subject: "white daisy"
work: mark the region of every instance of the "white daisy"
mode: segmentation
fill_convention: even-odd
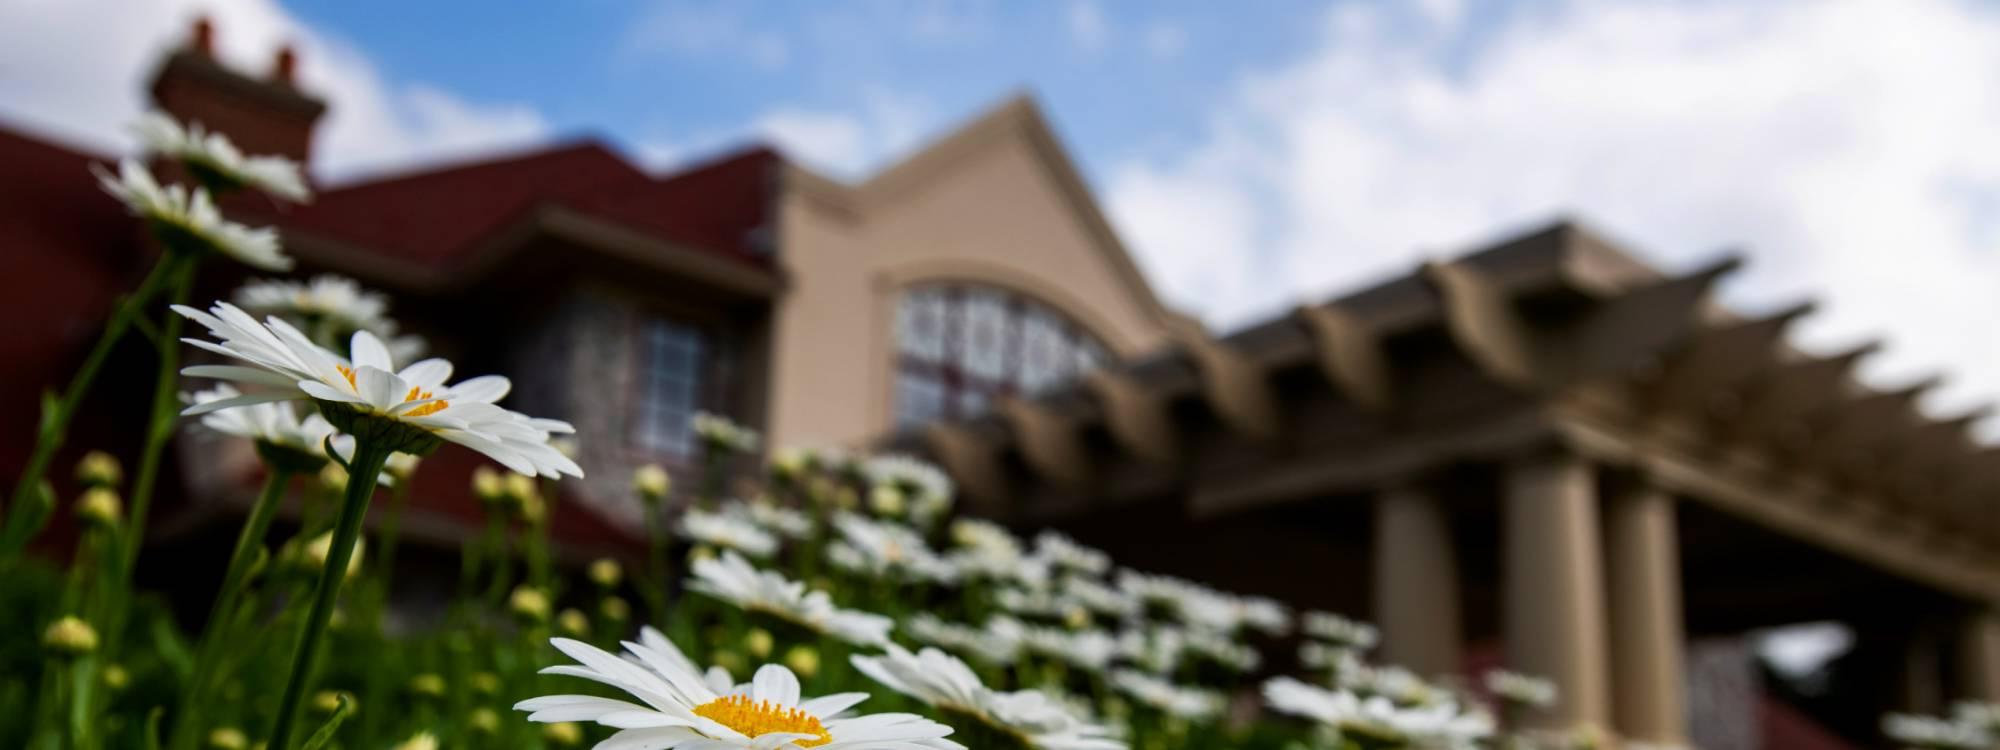
[[[808,590],[804,583],[792,581],[778,573],[758,570],[740,555],[728,550],[720,557],[694,562],[689,589],[730,603],[747,611],[764,613],[815,632],[833,636],[855,645],[874,646],[885,642],[893,625],[890,619],[881,615],[837,608],[824,591]]]
[[[578,664],[546,668],[543,673],[585,678],[622,690],[640,702],[582,695],[554,695],[521,701],[514,708],[530,712],[529,720],[550,723],[585,721],[620,730],[596,747],[606,750],[801,750],[964,750],[964,746],[947,738],[952,728],[913,714],[848,715],[851,708],[868,697],[865,693],[843,693],[814,698],[802,698],[797,677],[782,665],[764,665],[748,684],[731,687],[705,676],[665,638],[648,628],[640,643],[624,642],[625,659],[581,642],[560,638],[550,641]]]
[[[1335,646],[1364,651],[1373,648],[1379,640],[1379,630],[1373,625],[1329,612],[1309,611],[1302,616],[1301,629],[1305,635],[1324,640]]]
[[[1115,619],[1125,619],[1138,615],[1141,608],[1138,602],[1123,592],[1094,579],[1072,575],[1059,580],[1058,587],[1064,597],[1096,613]]]
[[[339,434],[318,412],[309,412],[302,419],[295,405],[289,402],[265,402],[214,411],[201,416],[200,425],[221,434],[250,440],[257,444],[261,456],[267,461],[282,462],[292,471],[315,471],[328,457],[325,451],[330,444],[336,456],[344,462],[351,462],[354,452],[353,436]],[[209,390],[182,395],[183,402],[195,405],[237,398],[243,395],[226,383]],[[393,473],[386,469],[378,477],[378,484],[393,486]]]
[[[1992,745],[1995,737],[1985,728],[1969,722],[1922,715],[1891,713],[1883,717],[1882,726],[1883,734],[1896,742],[1910,747],[1943,750],[1982,750]]]
[[[989,623],[989,629],[1000,637],[1019,642],[1024,651],[1057,659],[1073,667],[1092,672],[1102,672],[1118,654],[1118,642],[1107,633],[1093,629],[1075,631],[1024,624],[1011,618],[995,617]]]
[[[942,499],[948,503],[953,493],[953,484],[947,475],[935,466],[920,459],[901,454],[884,454],[871,457],[862,465],[862,471],[872,484],[892,486],[902,492],[914,502],[921,503],[927,498]]]
[[[901,622],[901,630],[915,639],[985,663],[1000,666],[1012,664],[1019,654],[1019,642],[988,629],[948,622],[927,612],[920,612]]]
[[[120,162],[119,173],[115,177],[100,167],[92,166],[102,188],[125,204],[130,213],[147,221],[158,238],[170,248],[180,250],[209,249],[261,269],[283,271],[292,268],[293,260],[282,252],[276,231],[269,228],[253,228],[224,219],[206,189],[174,185],[163,186],[137,160],[127,159]]]
[[[976,519],[959,519],[950,526],[951,536],[959,548],[951,552],[948,558],[958,569],[962,577],[1017,582],[1032,589],[1046,587],[1050,579],[1049,568],[1045,561],[1025,555],[1016,539],[1005,528],[993,523]]]
[[[810,538],[815,530],[815,524],[811,517],[795,508],[779,505],[765,497],[738,505],[742,514],[768,531],[790,539],[799,540]]]
[[[779,543],[776,537],[748,519],[736,514],[689,509],[682,515],[679,529],[683,536],[695,542],[732,550],[757,558],[768,558],[777,551]]]
[[[222,133],[208,132],[197,122],[184,127],[168,115],[156,111],[145,113],[133,128],[147,153],[180,161],[204,183],[230,187],[248,187],[294,202],[307,202],[312,193],[306,185],[299,165],[290,159],[274,156],[245,156]]]
[[[759,443],[759,434],[723,416],[698,411],[692,417],[691,424],[694,431],[705,442],[728,451],[746,453],[756,450]]]
[[[191,407],[183,414],[194,415],[254,403],[312,398],[328,421],[345,432],[393,440],[404,453],[417,442],[424,451],[438,439],[458,443],[479,452],[520,473],[555,478],[561,475],[583,476],[576,463],[549,445],[551,434],[575,431],[566,422],[531,418],[493,404],[510,391],[510,382],[501,376],[482,376],[446,386],[453,369],[449,361],[428,358],[396,371],[387,348],[372,334],[358,330],[351,339],[352,360],[345,360],[314,343],[290,324],[274,317],[261,324],[236,307],[218,301],[209,313],[178,305],[173,310],[202,324],[220,343],[188,338],[186,343],[254,365],[201,365],[185,368],[182,374],[258,385],[265,390]]]
[[[1508,702],[1529,707],[1545,707],[1553,704],[1557,697],[1557,686],[1551,680],[1495,668],[1484,675],[1484,682],[1488,690],[1496,696]]]
[[[834,517],[833,525],[841,535],[841,544],[855,554],[856,570],[872,576],[894,574],[914,580],[942,583],[955,582],[958,569],[937,556],[915,529],[896,523],[876,521],[857,514],[842,512]]]
[[[1184,686],[1135,670],[1119,669],[1110,673],[1110,682],[1117,689],[1152,709],[1171,716],[1192,721],[1208,721],[1220,717],[1227,707],[1227,697],[1216,691]]]
[[[1363,740],[1365,745],[1414,745],[1457,748],[1468,747],[1492,734],[1493,728],[1491,717],[1479,711],[1460,712],[1455,704],[1448,702],[1412,708],[1400,708],[1384,697],[1363,698],[1347,690],[1329,690],[1288,677],[1277,677],[1265,683],[1263,691],[1267,704],[1275,710],[1315,720],[1349,738]]]
[[[886,686],[929,705],[966,723],[958,728],[972,732],[972,722],[991,733],[998,733],[995,744],[1013,743],[1021,747],[1048,750],[1125,750],[1125,743],[1109,738],[1109,729],[1080,720],[1065,707],[1045,694],[1032,691],[1002,692],[989,689],[962,660],[933,648],[925,648],[916,654],[890,643],[882,656],[853,656],[850,661],[863,673]]]
[[[1100,550],[1080,544],[1062,533],[1052,530],[1042,530],[1035,538],[1035,554],[1057,567],[1100,577],[1109,571],[1112,562],[1108,554]]]
[[[396,361],[411,359],[424,348],[421,337],[398,335],[399,324],[388,315],[388,299],[380,293],[367,290],[351,279],[333,274],[321,274],[306,282],[267,279],[248,282],[234,292],[234,303],[253,315],[282,317],[303,330],[317,334],[326,331],[319,339],[322,343],[343,342],[355,331],[367,330],[384,341]]]

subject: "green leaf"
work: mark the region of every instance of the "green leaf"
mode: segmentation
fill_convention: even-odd
[[[308,738],[301,750],[320,750],[330,741],[342,722],[351,712],[351,703],[346,694],[340,694],[339,699],[339,706],[324,724],[312,735]]]
[[[160,750],[160,727],[165,711],[164,706],[155,706],[148,714],[144,732],[145,750]]]
[[[152,630],[154,645],[158,656],[183,682],[190,678],[193,668],[193,657],[189,648],[169,617],[154,620]]]

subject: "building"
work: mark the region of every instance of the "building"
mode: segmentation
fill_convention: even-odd
[[[1707,290],[1731,265],[1670,279],[1576,225],[1560,224],[1220,338],[1163,306],[1144,281],[1032,101],[1015,98],[858,184],[837,182],[757,145],[660,176],[595,140],[328,187],[307,207],[237,202],[231,212],[279,227],[302,272],[336,271],[393,294],[396,316],[467,370],[508,372],[521,409],[575,422],[589,480],[569,486],[553,531],[578,556],[634,545],[630,468],[649,461],[687,467],[693,411],[719,411],[763,431],[770,445],[889,444],[934,458],[954,475],[975,511],[1017,523],[1057,524],[1135,564],[1381,621],[1389,658],[1440,674],[1498,661],[1559,678],[1567,695],[1553,719],[1594,722],[1634,738],[1714,747],[1838,747],[1816,725],[1865,742],[1885,707],[1935,708],[1954,695],[2000,698],[2000,630],[1994,454],[1966,436],[1971,419],[1927,420],[1912,408],[1920,389],[1885,394],[1858,387],[1848,373],[1860,355],[1810,358],[1783,345],[1784,326],[1805,311],[1745,320],[1713,305]],[[38,393],[70,372],[114,300],[145,268],[148,250],[115,203],[99,194],[84,167],[113,159],[0,126],[0,153],[14,178],[0,182],[0,304],[11,322],[0,341],[0,471],[15,472],[28,452]],[[313,127],[329,106],[294,81],[295,59],[281,51],[267,76],[232,70],[212,59],[206,25],[159,66],[151,91],[162,110],[225,131],[247,149],[310,161]],[[153,542],[190,560],[222,548],[259,469],[248,453],[218,459],[190,435],[161,500]],[[1845,622],[1860,638],[1821,694],[1762,701],[1742,633],[1815,619]],[[474,456],[446,449],[419,474],[408,530],[418,537],[455,540],[481,513],[465,488]],[[147,351],[122,349],[58,466],[91,447],[136,448],[114,418],[144,410]],[[218,264],[195,298],[222,299],[244,276]]]

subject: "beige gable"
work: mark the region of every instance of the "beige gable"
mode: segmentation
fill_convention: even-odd
[[[1061,310],[1104,341],[1119,356],[1131,356],[1162,345],[1171,317],[1142,278],[1033,104],[1023,97],[1009,102],[858,186],[843,185],[795,167],[788,175],[780,206],[780,251],[789,284],[776,314],[772,354],[773,373],[769,423],[773,445],[855,443],[882,433],[891,426],[895,305],[908,285],[939,281],[967,281],[1008,288]]]

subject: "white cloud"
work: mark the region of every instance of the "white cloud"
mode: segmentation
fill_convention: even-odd
[[[2000,395],[2000,294],[2000,255],[1991,244],[2000,221],[2000,152],[1992,148],[1992,123],[2000,121],[2000,18],[1944,0],[1756,3],[1580,3],[1510,21],[1454,65],[1439,41],[1384,33],[1394,21],[1376,6],[1343,5],[1330,14],[1318,49],[1285,67],[1245,79],[1239,95],[1217,107],[1200,145],[1188,152],[1112,169],[1108,203],[1169,296],[1223,325],[1412,268],[1421,256],[1457,253],[1505,232],[1573,213],[1632,243],[1669,268],[1685,268],[1725,247],[1747,247],[1752,263],[1725,291],[1739,307],[1767,308],[1808,296],[1822,300],[1821,311],[1802,327],[1803,341],[1814,348],[1879,335],[1890,345],[1862,374],[1876,383],[1900,383],[1939,369],[1954,377],[1932,407],[1951,410]],[[1205,263],[1217,248],[1266,254],[1255,264]]]
[[[1103,50],[1109,41],[1109,31],[1107,22],[1101,9],[1093,0],[1072,0],[1069,4],[1066,13],[1066,24],[1072,40],[1077,47],[1087,52],[1095,52]]]
[[[752,122],[751,129],[775,142],[787,154],[836,176],[851,179],[863,176],[866,171],[912,147],[937,121],[927,101],[895,93],[880,87],[872,87],[862,92],[860,108],[850,110],[785,107],[769,111]]]
[[[699,5],[680,2],[656,3],[633,24],[623,43],[629,53],[641,54],[663,51],[694,58],[737,57],[767,71],[781,70],[790,59],[791,49],[786,39],[776,32],[754,26],[746,14],[746,6],[738,3],[714,3]]]
[[[330,101],[328,118],[320,124],[315,170],[335,176],[522,145],[545,138],[550,128],[540,115],[526,106],[474,104],[432,87],[392,84],[355,48],[306,26],[270,0],[0,0],[0,111],[1,116],[102,149],[124,148],[130,140],[122,129],[147,103],[144,86],[164,52],[185,41],[193,18],[204,12],[214,18],[219,57],[248,71],[267,71],[276,48],[289,42],[299,49],[301,86]]]

